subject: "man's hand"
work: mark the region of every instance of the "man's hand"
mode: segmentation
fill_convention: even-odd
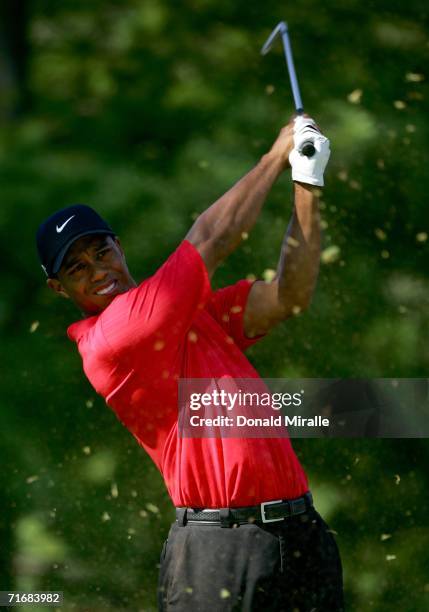
[[[315,186],[324,186],[324,179],[323,174],[329,159],[330,153],[330,145],[329,141],[320,131],[314,120],[306,115],[299,116],[294,119],[294,148],[290,151],[289,159],[292,169],[292,180]],[[302,154],[301,150],[305,142],[311,142],[314,146],[315,152],[312,157],[307,157]]]
[[[294,147],[294,117],[292,117],[287,125],[282,128],[276,140],[269,151],[268,155],[279,159],[283,170],[284,170],[290,167],[289,156]]]

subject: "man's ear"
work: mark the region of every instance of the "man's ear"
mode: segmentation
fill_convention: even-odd
[[[48,278],[46,282],[48,287],[52,290],[57,294],[65,298],[69,299],[70,297],[63,287],[58,279],[52,278]]]

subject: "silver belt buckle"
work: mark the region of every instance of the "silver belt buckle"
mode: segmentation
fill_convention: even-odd
[[[266,506],[280,503],[284,503],[283,502],[282,498],[281,500],[277,500],[266,502],[261,503],[261,512],[262,522],[264,523],[268,523],[282,521],[284,520],[283,516],[282,518],[267,519],[265,515],[265,508]]]

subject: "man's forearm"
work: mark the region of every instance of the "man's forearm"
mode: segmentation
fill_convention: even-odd
[[[287,305],[293,295],[294,306],[300,309],[306,308],[311,300],[318,274],[320,258],[320,217],[318,203],[318,189],[301,183],[294,183],[294,207],[291,220],[283,242],[276,277],[278,283],[279,299]]]
[[[215,253],[216,263],[220,263],[224,259],[236,248],[242,239],[243,234],[248,232],[253,226],[256,221],[268,194],[275,181],[284,169],[284,163],[279,156],[270,152],[262,157],[259,163],[227,192],[199,216],[186,238],[195,244],[201,244],[206,243],[212,245],[211,252]]]

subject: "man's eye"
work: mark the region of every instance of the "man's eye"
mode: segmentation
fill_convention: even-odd
[[[69,275],[73,275],[78,272],[84,269],[85,265],[83,263],[79,263],[69,271]]]
[[[100,259],[104,257],[108,252],[109,254],[110,248],[105,248],[103,249],[97,253],[97,258]]]

